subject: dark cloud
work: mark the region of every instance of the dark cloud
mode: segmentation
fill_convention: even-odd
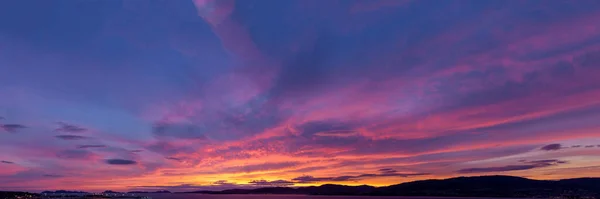
[[[575,145],[570,147],[574,148],[580,148],[582,146],[580,145]]]
[[[539,160],[526,162],[524,162],[529,164],[519,165],[511,165],[496,167],[492,167],[472,168],[462,169],[456,172],[461,173],[477,173],[498,172],[515,171],[532,169],[546,167],[555,165],[560,164],[564,164],[568,162],[552,159],[549,160]]]
[[[104,148],[108,146],[104,145],[78,145],[78,147],[76,148],[80,149],[95,148]]]
[[[567,163],[564,161],[562,161],[554,159],[549,159],[545,160],[540,160],[530,161],[526,161],[526,163],[529,163],[537,165],[545,165],[549,166],[555,163]]]
[[[237,172],[244,172],[248,173],[250,172],[261,171],[274,170],[293,167],[299,165],[299,163],[297,162],[277,162],[275,163],[267,163],[261,164],[247,165],[241,166],[227,167],[220,170],[222,172],[234,173]]]
[[[298,177],[291,180],[296,183],[303,183],[324,182],[328,182],[351,181],[355,181],[367,178],[388,177],[406,177],[417,176],[430,175],[430,173],[400,173],[392,169],[380,169],[378,174],[369,174],[351,175],[331,177],[315,177],[307,175]]]
[[[562,146],[561,144],[551,144],[544,146],[540,149],[546,151],[552,151],[559,150],[563,147]]]
[[[11,133],[15,133],[19,130],[25,128],[26,128],[26,126],[18,124],[4,124],[0,125],[0,127],[5,131]]]
[[[377,170],[382,173],[396,173],[397,171],[393,169],[389,168],[384,168]]]
[[[233,185],[237,183],[231,183],[226,180],[219,180],[214,182],[211,184],[220,185]]]
[[[254,180],[249,182],[249,184],[255,185],[258,186],[277,186],[275,187],[284,186],[290,186],[294,185],[294,183],[290,181],[284,180],[276,180],[272,181],[262,180]]]
[[[132,165],[137,164],[137,162],[133,160],[119,159],[108,159],[104,161],[107,162],[105,163],[112,165]]]
[[[5,161],[4,160],[0,161],[0,163],[9,164],[14,164],[14,162],[9,161]]]
[[[181,162],[182,160],[182,159],[174,157],[164,157],[167,159],[176,161]]]
[[[596,146],[593,145],[589,145],[585,146],[585,148],[592,148]]]
[[[93,157],[94,155],[94,153],[84,150],[65,150],[57,153],[56,155],[58,158],[69,159],[89,159]]]
[[[88,137],[75,135],[59,135],[55,136],[56,138],[64,140],[77,140],[88,139]]]
[[[206,132],[206,128],[196,125],[192,124],[176,123],[159,123],[154,124],[152,132],[155,136],[160,137],[166,138],[167,137],[183,139],[189,139],[206,140],[207,138],[204,133]]]
[[[87,129],[85,128],[70,124],[69,124],[62,122],[58,122],[56,123],[60,126],[54,130],[58,132],[69,133],[81,133],[87,131]]]

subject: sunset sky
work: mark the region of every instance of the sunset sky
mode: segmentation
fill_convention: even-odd
[[[269,186],[300,186],[334,184],[382,186],[423,179],[486,175],[511,175],[539,179],[555,179],[600,176],[600,0],[455,0],[142,0],[0,0],[0,190],[38,191],[60,189],[93,191],[112,190],[215,190]]]

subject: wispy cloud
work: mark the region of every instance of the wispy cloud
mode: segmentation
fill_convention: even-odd
[[[78,145],[77,148],[81,149],[96,148],[105,148],[108,146],[104,145]]]
[[[80,149],[76,150],[64,150],[57,153],[56,155],[58,158],[69,159],[91,159],[95,157],[96,155],[93,153],[85,150],[81,150]]]
[[[56,123],[60,126],[54,131],[65,133],[81,133],[87,131],[87,129],[82,127],[71,124],[66,123],[62,122],[60,122]]]
[[[355,181],[367,178],[390,177],[408,177],[421,176],[432,175],[429,173],[404,173],[398,172],[392,169],[385,169],[380,171],[380,173],[369,173],[357,175],[350,175],[330,177],[315,177],[307,175],[298,177],[292,179],[293,182],[300,183],[304,183],[327,182],[336,182]]]
[[[277,187],[282,186],[290,186],[294,185],[294,182],[289,181],[285,180],[275,180],[271,181],[263,180],[252,180],[254,181],[250,181],[249,184],[260,186],[273,186]]]
[[[0,127],[5,131],[11,133],[16,133],[18,130],[26,128],[26,126],[18,124],[0,124]]]
[[[529,164],[517,165],[511,165],[496,167],[492,167],[472,168],[468,168],[459,170],[458,173],[479,173],[500,172],[513,171],[528,170],[532,169],[552,166],[560,164],[564,164],[568,162],[564,161],[556,160],[535,160],[537,161],[533,161],[525,162]]]

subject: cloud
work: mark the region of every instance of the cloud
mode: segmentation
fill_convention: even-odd
[[[80,149],[96,148],[105,148],[108,146],[104,145],[78,145],[77,148]]]
[[[203,134],[206,132],[205,128],[194,124],[186,123],[165,123],[159,122],[154,125],[152,129],[152,133],[159,138],[163,137],[164,138],[168,137],[172,138],[187,139],[201,140],[205,140],[208,138]]]
[[[211,184],[220,185],[233,185],[237,183],[231,183],[226,180],[219,180],[214,182]]]
[[[81,133],[87,131],[87,129],[85,128],[70,124],[69,124],[62,122],[58,122],[56,123],[60,126],[54,130],[58,132],[69,133]]]
[[[65,150],[58,152],[56,155],[56,157],[64,159],[79,159],[77,160],[91,159],[95,157],[95,154],[91,152],[84,150]]]
[[[220,170],[221,172],[230,173],[244,172],[247,173],[259,171],[265,171],[276,170],[293,167],[301,164],[298,162],[268,162],[268,163],[239,166],[227,167]]]
[[[0,124],[0,127],[5,131],[11,133],[16,133],[18,130],[26,128],[26,126],[18,124]]]
[[[146,148],[150,151],[169,156],[182,153],[190,153],[194,151],[194,147],[193,149],[192,146],[180,144],[179,143],[164,141],[157,141],[146,146]]]
[[[382,173],[396,173],[397,171],[393,169],[389,168],[384,168],[377,170],[380,171]]]
[[[400,173],[392,169],[379,169],[380,173],[376,174],[369,173],[357,175],[350,175],[330,177],[315,177],[307,175],[298,177],[292,179],[293,182],[300,183],[305,183],[326,182],[332,182],[351,181],[355,181],[368,178],[389,177],[408,177],[417,176],[432,175],[429,173]]]
[[[544,146],[540,149],[546,151],[551,151],[560,150],[562,148],[561,144],[550,144],[545,146]]]
[[[294,185],[294,183],[290,181],[284,180],[276,180],[272,181],[262,180],[254,180],[249,182],[249,184],[255,185],[258,186],[273,186],[277,187],[284,186],[290,186]]]
[[[137,164],[137,162],[133,160],[119,159],[108,159],[104,161],[106,162],[105,163],[112,165],[133,165]]]
[[[524,162],[529,164],[519,165],[511,165],[496,167],[492,167],[472,168],[468,168],[457,171],[459,173],[479,173],[498,172],[517,171],[524,170],[528,170],[538,168],[553,166],[559,164],[564,164],[568,162],[552,159],[548,160],[541,160],[531,161],[527,162],[527,161]]]
[[[44,174],[43,177],[50,178],[60,178],[65,177],[63,175],[49,174]]]
[[[88,137],[75,135],[59,135],[55,136],[56,138],[64,140],[79,140],[88,139]]]
[[[164,157],[167,159],[176,161],[180,162],[183,160],[181,158],[171,157]]]
[[[0,163],[9,164],[14,164],[14,162],[2,160],[1,162],[0,160]]]

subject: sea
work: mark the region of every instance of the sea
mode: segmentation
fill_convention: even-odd
[[[152,199],[343,199],[347,198],[352,199],[487,199],[485,198],[475,198],[471,197],[467,198],[453,197],[418,197],[396,196],[320,196],[298,195],[218,195],[196,194],[153,194],[149,195],[146,195],[152,197]]]

